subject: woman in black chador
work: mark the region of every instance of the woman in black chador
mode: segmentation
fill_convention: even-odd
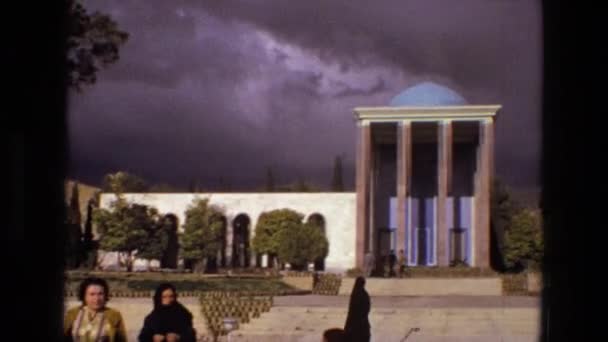
[[[154,310],[145,318],[144,325],[139,336],[139,342],[157,342],[164,341],[169,342],[173,341],[188,342],[195,342],[195,334],[192,321],[193,317],[189,310],[177,301],[177,293],[174,286],[166,283],[159,286],[156,290],[154,297]]]
[[[351,293],[348,312],[344,330],[345,332],[346,341],[353,342],[369,342],[371,335],[371,329],[368,317],[370,310],[370,298],[364,287],[365,283],[365,279],[359,275],[356,279],[353,289]]]

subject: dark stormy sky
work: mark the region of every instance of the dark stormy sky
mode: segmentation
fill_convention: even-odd
[[[107,171],[129,170],[154,183],[163,182],[185,187],[194,178],[212,189],[221,175],[234,188],[248,188],[264,184],[265,167],[272,164],[279,183],[288,183],[302,177],[326,187],[330,183],[333,158],[338,154],[344,156],[347,184],[353,187],[356,132],[352,109],[357,106],[385,105],[403,89],[423,81],[431,81],[453,88],[473,104],[503,104],[496,128],[496,169],[501,178],[514,186],[534,186],[537,182],[540,154],[540,137],[542,42],[540,3],[532,0],[461,0],[457,1],[407,0],[309,0],[305,1],[261,0],[85,0],[85,7],[110,14],[130,36],[118,63],[100,72],[98,82],[83,93],[70,95],[70,176],[95,185]]]

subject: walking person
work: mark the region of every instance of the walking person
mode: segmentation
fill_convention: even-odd
[[[395,254],[394,250],[391,250],[389,256],[389,277],[392,277],[396,275],[395,268],[395,267],[397,263],[397,258]]]
[[[356,278],[350,298],[347,317],[344,328],[345,336],[345,340],[351,342],[369,342],[371,337],[371,329],[368,317],[371,307],[370,298],[365,288],[365,278],[360,276]]]
[[[375,258],[372,252],[368,251],[365,255],[364,260],[364,272],[366,277],[370,277],[375,266]]]

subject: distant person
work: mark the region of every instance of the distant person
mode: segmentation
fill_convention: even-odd
[[[344,330],[339,328],[332,328],[324,331],[323,335],[322,342],[346,342]]]
[[[370,277],[375,266],[375,258],[372,252],[371,251],[367,253],[366,254],[364,260],[364,272],[366,277]]]
[[[320,277],[319,273],[315,271],[313,274],[313,289],[315,289],[319,283],[320,279]]]
[[[195,342],[195,332],[193,328],[193,317],[189,310],[177,301],[177,293],[175,287],[167,282],[158,286],[155,292],[153,300],[154,304],[153,311],[145,318],[143,327],[137,339],[141,342],[173,342],[177,341],[184,342]]]
[[[383,276],[386,278],[390,276],[390,256],[388,255],[384,255],[382,259],[383,272]]]
[[[360,276],[356,278],[350,298],[348,312],[344,329],[346,342],[369,342],[371,335],[371,329],[368,317],[371,307],[370,298],[364,287],[365,285],[365,278]]]
[[[395,276],[395,266],[397,263],[397,257],[394,250],[391,250],[389,256],[389,277]]]
[[[399,254],[397,264],[398,262],[398,275],[400,278],[405,276],[406,274],[407,260],[403,249],[401,249],[400,251],[399,249]]]
[[[127,341],[127,336],[123,318],[120,312],[105,306],[109,299],[109,286],[105,280],[91,277],[83,280],[79,287],[78,298],[83,305],[67,310],[64,321],[64,335],[65,341],[88,341],[121,342]]]

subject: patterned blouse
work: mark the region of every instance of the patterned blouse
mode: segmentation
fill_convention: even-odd
[[[79,342],[115,342],[126,341],[126,333],[122,317],[118,311],[107,308],[99,312],[92,311],[86,307],[70,309],[67,314],[64,329],[65,334],[70,337],[72,341]]]

